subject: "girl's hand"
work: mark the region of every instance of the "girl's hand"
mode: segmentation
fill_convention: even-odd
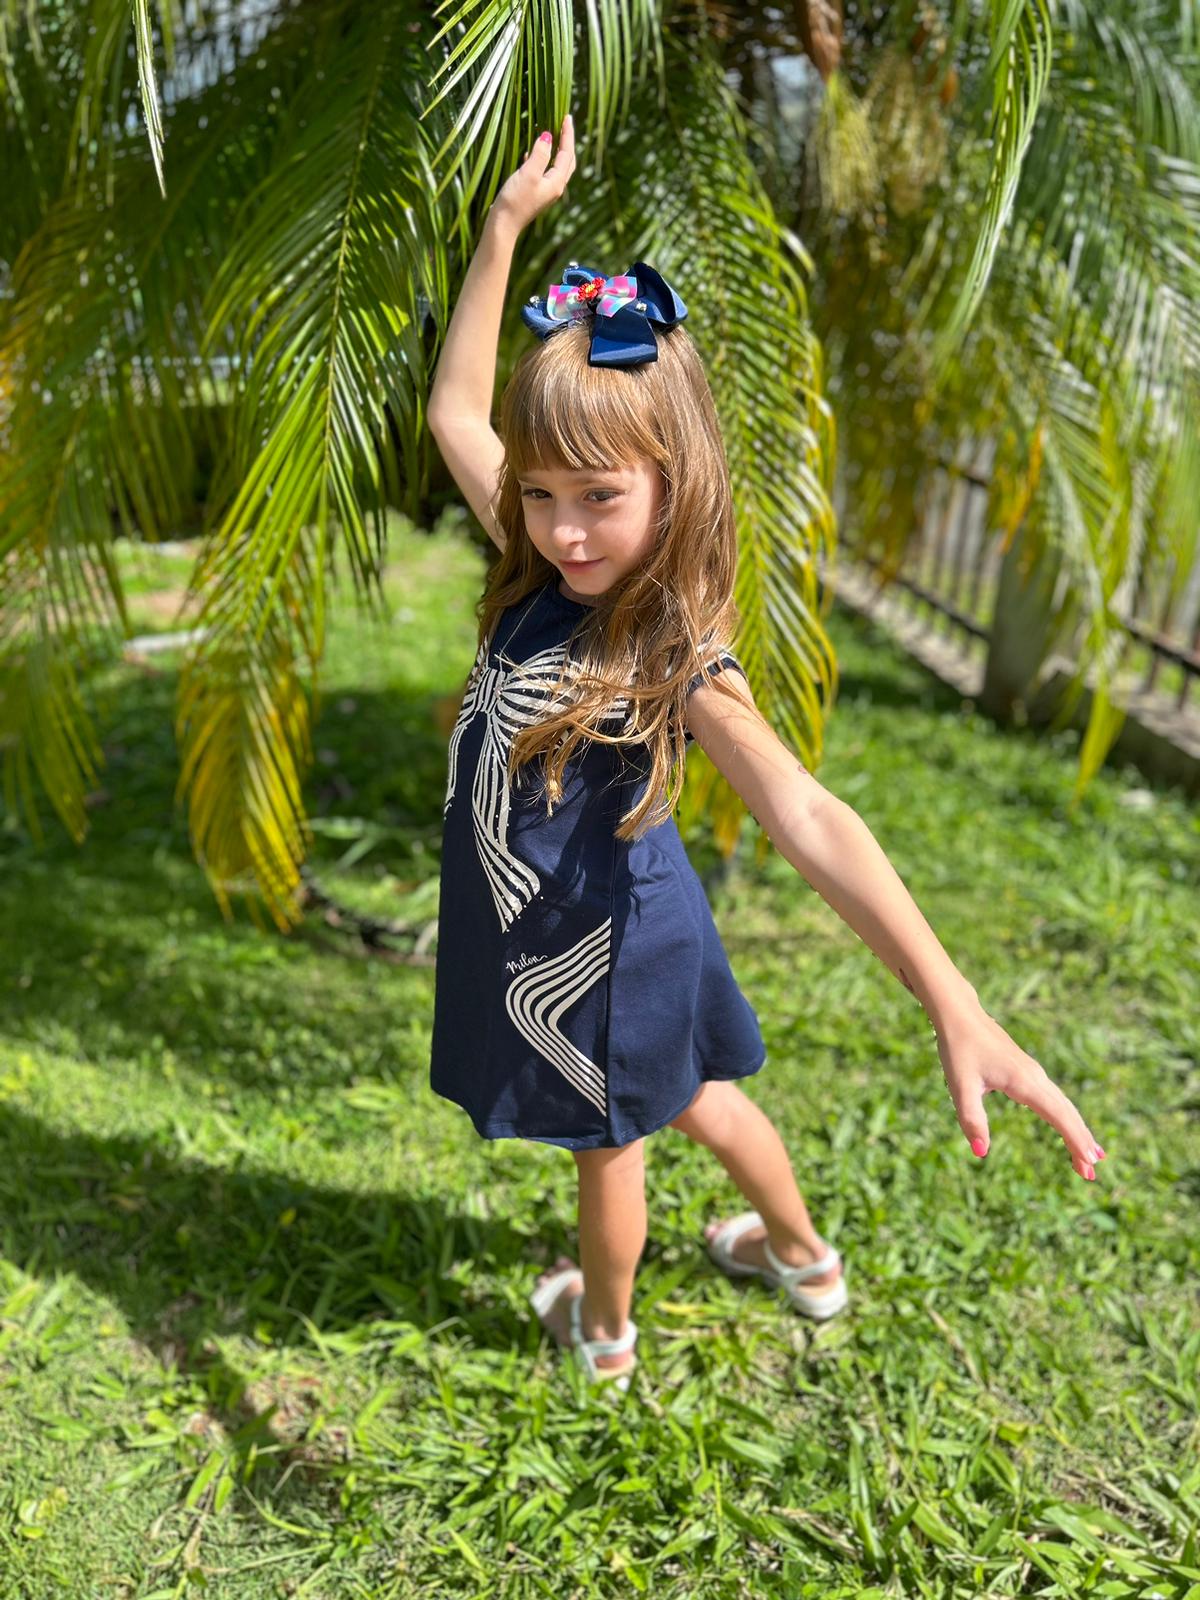
[[[1105,1156],[1073,1103],[1048,1076],[1040,1064],[1019,1047],[1007,1033],[980,1007],[971,1017],[938,1033],[938,1051],[959,1122],[976,1156],[985,1156],[991,1139],[982,1101],[985,1093],[997,1091],[1030,1108],[1060,1133],[1071,1154],[1074,1168],[1084,1179],[1095,1179],[1093,1163]]]
[[[554,160],[550,160],[553,141],[548,131],[536,141],[519,168],[508,177],[493,202],[491,209],[518,231],[562,196],[575,167],[573,121],[568,112],[562,125],[559,147]]]

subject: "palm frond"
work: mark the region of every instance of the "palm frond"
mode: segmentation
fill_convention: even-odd
[[[160,98],[154,65],[154,53],[149,0],[133,0],[133,16],[135,31],[138,74],[143,113],[153,162],[161,193],[165,198],[166,191],[163,173],[163,135]],[[172,8],[169,0],[159,9],[165,25],[163,32],[165,42],[170,39]]]
[[[1030,131],[1031,99],[1012,110],[1012,75],[995,79],[1012,153],[1026,151],[1018,168],[1005,155],[1002,140],[985,152],[974,139],[959,140],[952,173],[907,252],[900,226],[881,254],[903,268],[890,384],[930,397],[933,427],[906,437],[902,457],[920,456],[919,478],[945,454],[945,437],[970,419],[979,438],[1001,430],[1043,453],[1028,498],[1020,490],[1029,462],[1005,461],[1014,504],[1025,506],[1031,532],[1063,574],[1056,602],[1079,669],[1068,700],[1077,699],[1087,673],[1097,685],[1079,773],[1084,784],[1120,725],[1119,692],[1113,675],[1123,642],[1121,586],[1168,550],[1190,571],[1197,545],[1200,312],[1200,172],[1193,159],[1200,136],[1195,44],[1177,8],[1116,2],[1100,10],[1077,0],[1054,0],[1054,60]],[[868,498],[891,470],[858,440],[854,468]],[[990,170],[983,223],[972,203],[984,165]],[[1020,10],[1015,0],[1003,18],[1017,29],[1009,52],[1020,48]],[[967,59],[965,67],[973,95],[989,82]],[[1037,88],[1037,58],[1028,43],[1026,81]],[[998,226],[1004,226],[1003,247],[984,257]]]
[[[1017,206],[1020,252],[1036,249],[1067,264],[1090,319],[1095,312],[1108,361],[1125,368],[1129,378],[1128,406],[1136,411],[1148,404],[1175,408],[1200,358],[1200,101],[1180,63],[1180,39],[1146,34],[1153,8],[1135,26],[1115,13],[1098,16],[1071,6],[1075,26],[1060,48],[1042,120],[1032,145]]]
[[[88,618],[92,603],[86,565],[74,547],[54,549],[27,542],[0,561],[0,754],[3,758],[5,801],[12,814],[24,813],[35,837],[42,837],[33,774],[75,842],[81,842],[87,830],[86,794],[94,785],[103,757],[82,688],[90,668]]]
[[[669,35],[666,63],[672,90],[652,172],[637,173],[646,219],[633,247],[675,264],[685,300],[691,283],[704,314],[693,330],[705,356],[726,444],[741,544],[736,599],[743,623],[737,648],[763,712],[813,769],[821,760],[824,710],[836,692],[836,662],[823,619],[817,558],[833,554],[834,527],[830,493],[833,456],[833,417],[823,398],[819,348],[812,334],[802,269],[812,265],[799,240],[774,217],[748,157],[740,115],[712,48]],[[718,829],[742,813],[736,797],[721,784],[711,810]],[[618,167],[617,187],[627,192],[638,169]],[[680,813],[686,822],[697,807],[686,794]]]
[[[210,539],[196,576],[207,637],[182,676],[177,724],[193,841],[219,896],[251,870],[275,920],[285,927],[298,915],[293,897],[307,842],[298,782],[309,761],[307,707],[296,677],[303,656],[315,675],[323,644],[324,586],[336,539],[365,590],[378,580],[383,535],[381,462],[390,447],[387,415],[396,415],[410,450],[415,449],[426,378],[418,300],[445,303],[446,269],[425,132],[407,87],[419,81],[418,45],[398,12],[383,20],[365,19],[339,46],[336,67],[325,61],[318,110],[292,132],[280,164],[247,200],[233,247],[214,278],[208,304],[210,345],[236,327],[244,382],[234,434],[253,448],[236,462],[238,489]],[[364,504],[375,512],[373,537],[364,518]]]
[[[438,199],[452,186],[461,191],[460,208],[452,226],[461,231],[471,202],[484,209],[544,126],[556,133],[574,101],[576,39],[571,0],[463,0],[433,40],[434,46],[449,38],[446,57],[429,82],[437,91],[426,107],[426,115],[452,95],[456,98],[453,121],[433,160],[441,174]],[[588,0],[585,73],[588,90],[586,117],[577,130],[602,159],[606,143],[629,110],[632,87],[654,65],[660,92],[665,95],[662,61],[662,22],[656,0]]]
[[[1019,343],[997,339],[996,356],[1005,401],[1022,437],[1038,437],[1040,462],[1037,489],[1028,508],[1027,532],[1059,568],[1060,590],[1055,620],[1057,637],[1065,644],[1075,667],[1056,718],[1060,726],[1072,715],[1088,675],[1093,678],[1093,693],[1076,782],[1077,797],[1094,775],[1120,729],[1123,714],[1114,680],[1126,636],[1121,613],[1125,597],[1147,554],[1152,526],[1147,514],[1154,478],[1147,470],[1143,439],[1131,440],[1124,429],[1119,383],[1101,371],[1093,379],[1071,361],[1054,340],[1061,313],[1054,299],[1072,294],[1069,276],[1059,268],[1056,283],[1045,281],[1045,263],[1041,263],[1046,310],[1032,319],[1030,337]]]
[[[934,366],[944,368],[955,353],[985,291],[991,268],[1013,205],[1025,155],[1050,72],[1052,48],[1052,24],[1046,0],[991,0],[989,14],[994,28],[991,54],[984,73],[995,84],[990,137],[992,152],[988,188],[973,254],[953,305],[941,323],[933,346]]]
[[[651,54],[656,84],[663,85],[662,22],[658,0],[642,0],[630,5],[627,0],[586,0],[587,47],[583,70],[588,95],[583,125],[596,161],[604,161],[608,140],[630,115],[634,81],[641,82],[644,57]]]
[[[1090,581],[1074,593],[1083,617],[1077,668],[1066,709],[1079,697],[1085,672],[1094,675],[1096,692],[1081,757],[1079,788],[1088,781],[1119,730],[1122,709],[1112,675],[1124,641],[1120,613],[1144,566],[1160,567],[1168,555],[1179,580],[1192,568],[1198,549],[1200,378],[1200,99],[1195,90],[1197,58],[1177,12],[1152,5],[1099,11],[1066,0],[1066,28],[1016,207],[1017,219],[1003,271],[1012,329],[1025,322],[1026,335],[1008,342],[1023,347],[1018,382],[1025,393],[1040,396],[1061,425],[1050,429],[1045,515],[1077,581],[1090,569]],[[1062,370],[1069,368],[1092,398],[1074,409],[1063,404]]]
[[[253,626],[242,629],[214,629],[186,663],[180,679],[177,714],[182,737],[182,758],[176,790],[176,803],[186,801],[193,849],[227,918],[231,913],[231,894],[241,892],[253,916],[260,897],[283,932],[295,922],[298,868],[312,844],[302,797],[303,778],[311,762],[308,700],[298,671],[297,642],[288,615],[307,614],[313,605],[312,574],[298,560],[288,573],[283,605],[262,605]]]
[[[46,794],[71,832],[86,826],[84,794],[100,755],[82,693],[87,677],[128,627],[111,541],[117,528],[134,541],[173,536],[192,509],[198,447],[218,448],[224,431],[213,398],[222,380],[198,365],[207,264],[203,247],[220,249],[233,234],[232,199],[262,172],[271,144],[270,86],[288,85],[295,74],[296,40],[283,35],[259,51],[257,82],[269,91],[262,109],[247,109],[238,72],[173,111],[176,185],[163,203],[144,144],[131,139],[114,155],[110,171],[81,174],[82,196],[70,190],[53,203],[15,258],[0,336],[0,369],[5,375],[5,450],[0,457],[0,562],[36,561],[54,618],[39,629],[38,612],[17,584],[2,598],[14,608],[21,640],[42,638],[45,666],[13,647],[0,670],[8,703],[28,710],[5,721],[10,760],[26,774],[47,772]],[[91,763],[46,757],[38,748],[61,737],[64,750],[92,751]],[[31,827],[38,827],[27,782],[10,787],[9,796],[22,801]],[[55,648],[72,653],[58,680],[48,663]],[[25,675],[36,670],[41,691]]]

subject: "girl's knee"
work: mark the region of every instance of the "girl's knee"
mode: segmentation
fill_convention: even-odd
[[[572,1152],[580,1172],[595,1173],[631,1172],[644,1166],[644,1139],[640,1138],[618,1147],[597,1147]]]
[[[736,1129],[742,1096],[736,1085],[728,1081],[708,1080],[701,1087],[686,1110],[669,1124],[697,1142],[715,1150],[732,1142],[736,1137]]]

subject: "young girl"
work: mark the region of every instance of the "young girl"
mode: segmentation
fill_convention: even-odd
[[[766,1054],[755,1015],[739,988],[672,817],[688,741],[698,742],[781,852],[918,999],[930,1018],[958,1121],[978,1158],[988,1150],[983,1094],[997,1089],[1031,1108],[1061,1134],[1082,1177],[1104,1156],[1072,1102],[986,1012],[931,930],[864,822],[806,771],[765,722],[732,652],[736,542],[728,475],[715,408],[678,293],[644,261],[610,280],[577,263],[521,313],[539,341],[523,356],[502,398],[499,438],[490,421],[499,326],[515,242],[523,227],[562,194],[576,162],[569,116],[555,158],[545,132],[494,201],[449,327],[429,407],[429,425],[461,490],[500,551],[481,603],[478,651],[449,747],[430,1084],[467,1110],[481,1136],[530,1138],[570,1149],[579,1173],[579,1266],[561,1256],[531,1297],[537,1314],[559,1343],[575,1348],[591,1376],[628,1385],[638,1330],[629,1315],[635,1271],[646,1239],[643,1139],[668,1124],[712,1150],[753,1209],[705,1230],[709,1252],[725,1271],[783,1287],[796,1310],[825,1319],[848,1304],[840,1253],[815,1230],[776,1127],[735,1084],[761,1068]]]

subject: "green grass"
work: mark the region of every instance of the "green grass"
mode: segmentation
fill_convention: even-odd
[[[1067,814],[1077,742],[996,731],[893,650],[871,626],[838,612],[831,623],[844,675],[820,779],[862,813],[987,1008],[1075,1099],[1109,1154],[1092,1185],[1076,1177],[1058,1135],[1022,1107],[989,1095],[992,1152],[977,1163],[954,1119],[929,1027],[914,999],[781,857],[755,867],[752,831],[710,893],[738,977],[760,1016],[770,1060],[747,1088],[783,1128],[818,1227],[844,1251],[852,1308],[824,1327],[792,1315],[761,1284],[731,1284],[708,1264],[699,1240],[707,1218],[741,1206],[714,1161],[669,1130],[649,1141],[650,1235],[636,1290],[641,1365],[631,1393],[592,1395],[531,1322],[526,1299],[538,1269],[574,1241],[573,1161],[546,1145],[479,1141],[463,1113],[427,1089],[433,967],[370,957],[316,919],[288,939],[222,921],[173,811],[172,656],[147,669],[115,663],[104,687],[108,766],[82,850],[51,828],[41,851],[12,822],[0,835],[0,1595],[18,1600],[120,1600],[202,1592],[210,1597],[607,1596],[1200,1596],[1198,932],[1200,844],[1195,807],[1128,772],[1103,772],[1076,815]],[[391,623],[367,623],[344,604],[332,634],[310,789],[321,881],[358,906],[420,923],[434,917],[445,750],[432,705],[461,688],[472,658],[481,555],[453,533],[433,542],[396,525]],[[692,857],[707,872],[714,853],[695,838]]]

